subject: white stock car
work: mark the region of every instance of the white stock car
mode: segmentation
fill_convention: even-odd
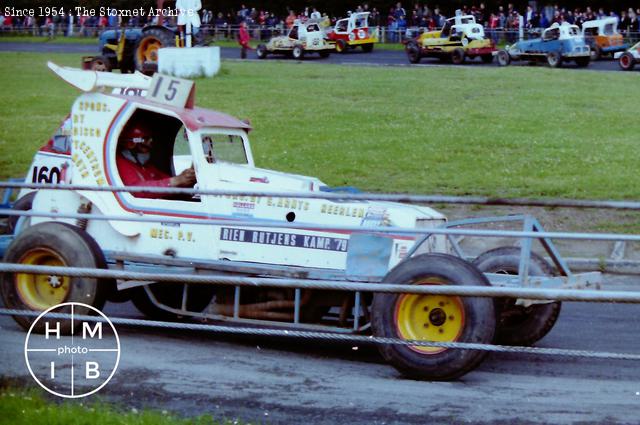
[[[272,37],[267,44],[259,44],[256,49],[257,58],[264,59],[269,54],[285,54],[290,55],[295,59],[302,59],[306,53],[317,53],[324,58],[329,56],[331,52],[335,50],[335,44],[329,41],[326,34],[321,28],[320,23],[315,20],[310,20],[303,22],[296,20],[294,24],[287,34],[287,35]]]
[[[640,62],[640,41],[627,50],[623,52],[616,52],[613,58],[618,60],[621,69],[627,71],[633,70],[636,64]]]
[[[520,248],[504,248],[484,253],[472,264],[450,253],[454,242],[441,235],[419,235],[415,228],[437,228],[447,224],[444,216],[430,208],[393,203],[342,199],[343,194],[327,193],[325,184],[315,178],[255,168],[248,137],[250,125],[225,114],[193,106],[193,82],[156,74],[152,80],[140,74],[122,75],[49,66],[57,75],[82,91],[52,145],[61,145],[52,162],[43,166],[47,151],[39,151],[26,181],[73,184],[69,190],[41,189],[28,196],[33,213],[55,213],[77,217],[22,217],[16,224],[14,234],[0,240],[6,263],[177,273],[175,282],[144,282],[44,274],[4,273],[1,291],[6,307],[41,311],[63,302],[82,302],[101,309],[106,300],[116,302],[131,299],[144,314],[156,319],[201,318],[245,324],[354,333],[371,332],[374,336],[439,342],[490,343],[495,339],[501,342],[531,344],[551,329],[559,313],[560,302],[528,303],[515,322],[505,322],[500,314],[512,313],[516,306],[502,307],[497,316],[493,300],[489,298],[308,289],[303,282],[323,281],[346,285],[365,282],[389,282],[411,285],[490,285],[488,278],[500,285],[519,286],[519,277],[488,274],[498,271],[518,275]],[[193,163],[200,191],[227,190],[257,193],[265,196],[232,196],[213,194],[166,198],[143,198],[127,192],[85,190],[81,187],[124,186],[116,164],[118,139],[128,122],[152,122],[154,143],[151,162],[173,176]],[[403,373],[416,378],[453,379],[475,368],[485,355],[483,351],[415,345],[380,344],[382,356]],[[549,286],[585,283],[575,275],[556,278],[534,277],[552,274],[553,268],[542,258],[532,253],[528,266],[532,281]],[[179,279],[196,274],[266,278],[270,281],[259,286],[229,286],[222,283],[190,285]],[[146,97],[109,93],[112,87],[148,91]],[[304,278],[298,289],[280,286],[274,278]],[[15,320],[26,329],[32,324],[33,317],[15,316]],[[391,227],[388,233],[370,230],[374,226]],[[72,322],[65,322],[65,331],[71,330]],[[139,221],[150,216],[154,221]]]

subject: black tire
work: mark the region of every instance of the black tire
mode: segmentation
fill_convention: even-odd
[[[511,58],[509,53],[505,50],[500,50],[497,55],[497,61],[499,66],[506,66],[510,65],[511,61]]]
[[[112,72],[111,62],[107,57],[103,56],[97,56],[92,59],[89,65],[89,69],[94,71],[107,72]]]
[[[486,64],[491,64],[493,61],[493,55],[491,54],[485,54],[487,55],[482,55],[481,58],[482,62]]]
[[[157,52],[158,48],[175,46],[175,35],[171,30],[158,28],[152,28],[145,31],[137,42],[134,51],[134,60],[136,70],[148,74],[152,74],[157,71]]]
[[[144,287],[140,286],[132,289],[132,294],[131,299],[136,308],[147,317],[154,320],[165,320],[174,321],[180,318],[180,316],[158,307],[151,300]],[[184,284],[164,282],[154,283],[147,286],[157,301],[169,307],[177,309],[181,308],[182,299]],[[215,294],[215,288],[211,285],[190,285],[188,289],[187,306],[187,310],[191,312],[201,312],[209,305]]]
[[[602,56],[602,52],[601,48],[597,45],[595,45],[591,47],[590,56],[591,61],[596,61],[600,60]]]
[[[320,50],[319,52],[319,56],[322,58],[328,58],[330,55],[330,51],[328,50]]]
[[[421,59],[421,50],[417,42],[413,41],[412,41],[407,44],[406,49],[407,55],[410,63],[415,64],[419,63]]]
[[[265,59],[267,56],[268,52],[266,46],[263,44],[259,44],[256,49],[256,54],[259,59]]]
[[[52,265],[56,264],[69,267],[106,268],[105,260],[95,241],[83,229],[63,223],[47,222],[29,227],[19,234],[10,245],[4,257],[4,262],[11,263],[40,265],[45,264]],[[41,311],[63,302],[77,302],[86,304],[99,309],[103,307],[110,288],[111,281],[84,277],[72,277],[35,275],[4,273],[0,290],[6,307],[12,309],[21,309]],[[14,320],[25,329],[29,329],[36,317],[14,316]],[[71,320],[61,320],[61,332],[68,335],[71,330]],[[76,308],[74,314],[92,314],[90,310]],[[44,332],[44,323],[40,323],[34,328],[34,332]],[[70,312],[69,306],[55,312]],[[59,289],[61,290],[53,297],[49,296]],[[53,286],[53,277],[58,286]],[[75,321],[76,328],[79,321]]]
[[[18,199],[13,205],[12,209],[18,211],[31,211],[32,207],[33,200],[36,194],[35,190]],[[21,216],[9,216],[7,220],[7,227],[8,233],[12,234],[15,232],[18,221]]]
[[[368,53],[372,52],[374,48],[374,43],[366,43],[368,44],[363,44],[362,47],[363,52]]]
[[[633,55],[629,52],[625,52],[620,56],[619,61],[620,68],[625,71],[632,71],[635,65],[635,59]]]
[[[456,65],[459,65],[464,63],[465,57],[465,53],[463,49],[461,48],[455,48],[451,53],[451,62]]]
[[[496,299],[497,325],[495,340],[497,344],[508,345],[529,346],[541,339],[552,329],[558,318],[561,308],[561,302],[555,302],[544,304],[534,304],[528,307],[516,306],[514,298]],[[487,251],[474,260],[473,264],[484,273],[501,273],[518,275],[521,248],[513,247],[502,247]],[[529,272],[530,276],[551,276],[555,275],[554,269],[544,258],[532,252]]]
[[[547,64],[552,68],[558,68],[562,66],[562,59],[561,55],[557,52],[549,52],[546,57],[547,61]]]
[[[293,58],[297,60],[299,60],[303,59],[304,55],[304,50],[302,46],[300,45],[295,45],[293,48],[291,53]]]
[[[345,40],[340,39],[336,41],[336,43],[335,48],[337,53],[346,53],[347,49],[348,51],[348,46]]]
[[[420,302],[437,302],[440,307],[432,308],[428,316],[429,323],[423,324],[424,328],[428,328],[431,323],[440,333],[447,321],[455,327],[455,317],[443,307],[450,303],[450,307],[456,305],[462,318],[460,328],[456,336],[447,340],[457,342],[480,343],[489,343],[493,340],[495,329],[495,310],[492,298],[466,297],[445,297],[446,302],[433,296],[413,296],[417,299],[403,294],[385,293],[376,293],[373,298],[372,311],[372,329],[375,336],[380,337],[409,339],[402,336],[401,326],[415,327],[412,323],[407,322],[401,323],[397,316],[406,303],[417,305],[413,300]],[[486,355],[487,351],[451,349],[434,349],[430,352],[423,352],[424,348],[390,344],[380,344],[378,348],[385,360],[408,377],[429,380],[450,380],[458,378],[477,367]],[[430,280],[453,285],[489,285],[487,279],[471,264],[459,258],[443,254],[425,254],[414,257],[399,264],[384,278],[383,282],[414,284]],[[434,314],[444,316],[439,323],[434,322]],[[419,332],[422,327],[419,323],[415,329]]]
[[[583,68],[588,67],[591,61],[591,58],[589,57],[583,57],[579,58],[576,58],[575,61],[576,65],[580,68]]]

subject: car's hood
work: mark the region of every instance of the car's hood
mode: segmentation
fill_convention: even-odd
[[[375,226],[379,225],[405,227],[414,227],[421,223],[429,227],[446,222],[446,217],[432,208],[391,202],[336,200],[328,201],[322,198],[316,202],[309,202],[319,209],[319,217],[331,216],[359,218],[362,226]],[[295,193],[306,192],[322,193],[324,191],[336,193],[334,190],[330,190],[327,185],[317,178],[240,165],[228,164],[217,164],[215,168],[218,173],[217,180],[223,184],[211,185],[219,189],[242,190],[263,192],[291,192]],[[435,221],[430,226],[426,223],[431,221]]]

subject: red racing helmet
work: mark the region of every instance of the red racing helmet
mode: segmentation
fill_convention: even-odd
[[[152,132],[150,128],[144,123],[140,122],[128,123],[123,130],[120,136],[120,142],[125,143],[129,143],[140,144],[138,143],[150,144],[152,141]]]

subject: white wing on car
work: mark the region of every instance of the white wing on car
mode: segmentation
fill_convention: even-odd
[[[139,72],[132,74],[120,74],[108,72],[101,72],[68,67],[59,66],[54,63],[49,61],[47,64],[50,69],[62,79],[82,91],[89,92],[107,87],[112,88],[131,88],[147,90],[150,86],[152,79]]]

